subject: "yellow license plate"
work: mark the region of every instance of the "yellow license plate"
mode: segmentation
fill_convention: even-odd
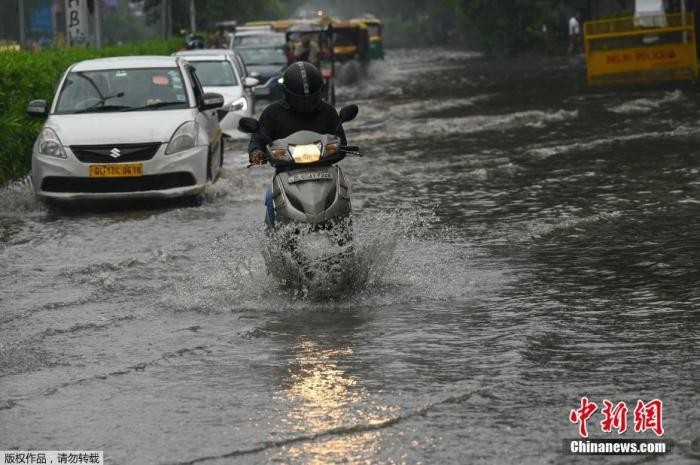
[[[99,178],[126,177],[139,177],[143,176],[143,163],[133,163],[131,164],[114,164],[92,165],[89,166],[89,176]]]

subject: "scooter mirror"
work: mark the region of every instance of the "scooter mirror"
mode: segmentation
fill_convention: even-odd
[[[254,118],[248,117],[242,117],[239,121],[239,129],[243,132],[251,134],[259,132],[260,123]]]
[[[357,105],[353,104],[346,106],[341,109],[339,115],[342,122],[347,122],[353,120],[357,116],[359,109]]]

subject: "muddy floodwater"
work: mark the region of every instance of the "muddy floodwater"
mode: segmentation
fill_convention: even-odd
[[[577,457],[564,454],[562,441],[579,435],[568,414],[586,396],[602,408],[604,398],[629,405],[627,439],[657,437],[652,431],[634,433],[632,411],[637,401],[663,401],[663,426],[672,451],[654,463],[689,464],[700,461],[700,86],[691,83],[632,89],[586,88],[582,63],[561,57],[492,62],[470,52],[435,50],[392,50],[385,61],[372,66],[372,79],[339,88],[339,102],[359,104],[360,116],[346,127],[350,142],[361,146],[366,157],[345,159],[341,164],[351,185],[356,246],[351,278],[335,288],[322,280],[290,286],[267,272],[263,258],[263,199],[271,168],[248,169],[243,136],[230,143],[222,179],[207,189],[201,206],[139,203],[121,207],[55,210],[36,202],[26,181],[0,189],[0,450],[103,450],[109,464],[475,464],[642,463],[643,457]],[[602,432],[598,411],[587,424],[592,437],[619,437]]]

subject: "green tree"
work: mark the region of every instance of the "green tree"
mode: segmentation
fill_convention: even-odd
[[[489,52],[497,54],[513,54],[545,44],[548,36],[546,31],[552,31],[556,25],[556,18],[554,14],[556,1],[550,0],[444,0],[453,8],[459,19],[459,24],[464,28],[472,28],[480,40],[482,48]]]
[[[285,6],[281,0],[196,0],[196,25],[198,30],[209,30],[215,22],[229,20],[236,20],[240,23],[251,20],[260,19],[276,19],[282,17],[286,11]],[[173,32],[177,32],[181,30],[189,30],[190,21],[189,12],[190,0],[171,0]],[[145,0],[145,8],[149,21],[153,23],[160,20],[162,0]]]

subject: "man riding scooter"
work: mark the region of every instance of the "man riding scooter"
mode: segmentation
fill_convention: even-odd
[[[267,156],[265,150],[266,145],[275,140],[283,139],[298,131],[306,130],[322,134],[332,134],[338,136],[342,146],[347,144],[346,138],[340,117],[334,107],[322,100],[323,81],[320,71],[312,63],[300,61],[294,63],[288,67],[283,76],[283,84],[285,99],[270,104],[262,113],[259,120],[259,130],[251,136],[249,147],[249,159],[251,164],[263,164],[267,162]],[[274,226],[275,220],[275,211],[273,201],[273,191],[271,186],[267,191],[265,203],[267,208],[266,223],[270,226]]]

